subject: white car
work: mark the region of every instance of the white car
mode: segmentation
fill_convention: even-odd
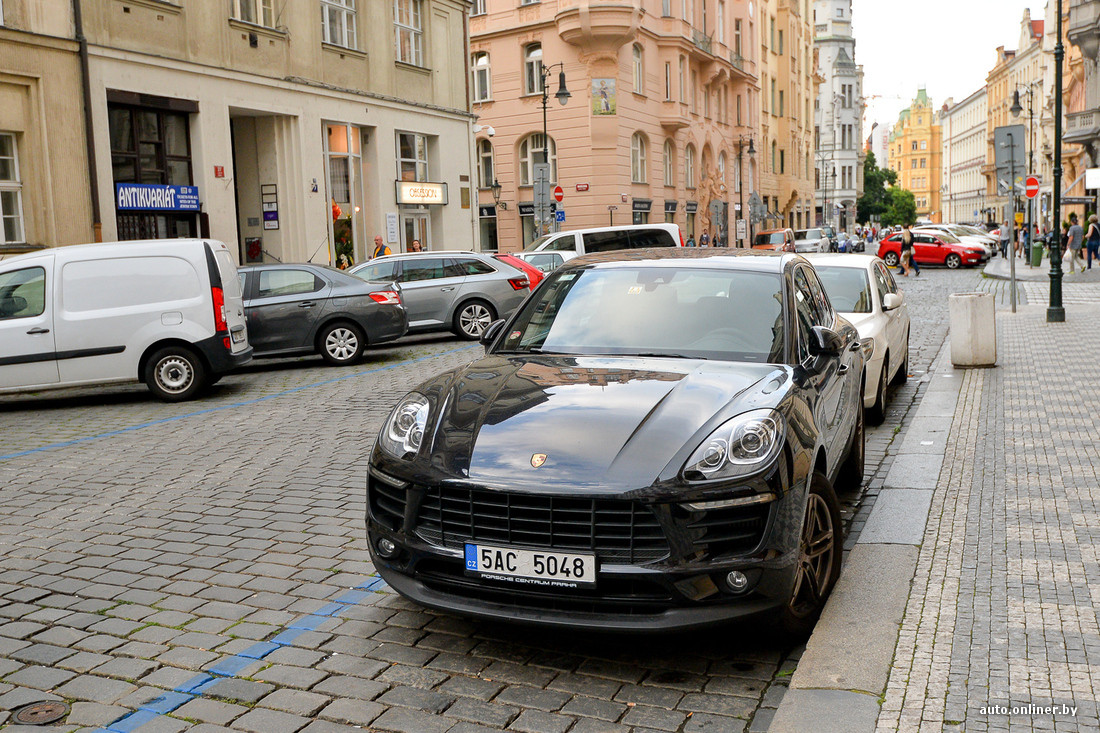
[[[881,423],[885,417],[888,384],[899,384],[906,381],[908,369],[910,320],[904,297],[882,259],[872,255],[818,254],[806,256],[814,266],[834,308],[857,328],[862,342],[865,360],[864,385],[864,406],[872,422]]]
[[[677,224],[659,223],[651,224],[592,228],[547,234],[535,240],[521,252],[512,253],[546,273],[552,271],[569,259],[589,253],[626,249],[685,246],[683,235]]]
[[[795,233],[795,251],[798,253],[806,253],[829,252],[831,249],[831,243],[827,234],[820,228],[812,228],[804,230],[797,230]]]
[[[967,247],[980,248],[985,252],[984,260],[992,257],[995,251],[995,247],[988,237],[974,233],[961,226],[946,224],[940,225],[930,225],[915,227],[914,232],[928,231],[934,234],[941,235],[945,234],[958,240],[958,242]]]

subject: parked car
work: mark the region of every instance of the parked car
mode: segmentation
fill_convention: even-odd
[[[830,251],[837,252],[839,241],[839,236],[835,229],[830,224],[824,224],[821,228],[829,239],[831,244]]]
[[[943,264],[952,269],[956,269],[964,265],[971,266],[979,265],[987,259],[984,248],[964,245],[949,235],[941,233],[924,232],[913,230],[914,257],[919,265]],[[881,242],[877,254],[890,267],[896,267],[900,259],[902,233],[893,233]]]
[[[225,244],[213,240],[177,239],[66,246],[0,260],[0,393],[127,381],[142,381],[157,398],[172,402],[190,399],[220,376],[252,359],[235,262]]]
[[[934,224],[917,227],[912,231],[917,232],[928,232],[939,235],[946,241],[956,240],[963,245],[983,249],[987,260],[995,253],[995,243],[993,239],[985,235],[978,235],[968,231],[962,227],[946,224]]]
[[[831,254],[809,256],[834,308],[859,330],[865,363],[864,372],[864,405],[873,423],[879,424],[885,420],[888,384],[899,384],[906,381],[908,374],[910,319],[904,297],[884,262],[876,256],[868,255],[843,256]]]
[[[814,229],[797,230],[795,233],[795,251],[799,253],[826,252],[830,251],[831,245],[828,237],[821,228],[812,228]]]
[[[360,360],[367,346],[400,338],[407,331],[407,317],[397,288],[388,283],[368,283],[343,271],[316,264],[266,264],[239,268],[250,339],[257,357],[276,357],[318,353],[330,364],[339,366],[353,364]]]
[[[753,239],[752,249],[770,250],[774,251],[795,252],[795,235],[792,229],[786,228],[784,229],[766,230],[757,233]]]
[[[587,253],[602,252],[625,249],[684,246],[684,237],[678,225],[666,223],[591,228],[547,234],[534,240],[517,256],[525,260],[546,262],[540,256],[550,252],[561,258],[562,262]]]
[[[398,593],[423,605],[486,619],[579,628],[644,631],[705,626],[761,614],[788,632],[808,633],[839,573],[843,533],[834,483],[856,488],[863,476],[862,353],[856,329],[835,312],[811,264],[797,255],[672,248],[597,254],[574,259],[552,274],[511,318],[493,323],[483,336],[485,357],[429,379],[401,399],[385,421],[368,463],[368,546],[379,573]]]
[[[407,312],[409,332],[451,330],[462,338],[476,340],[492,321],[511,314],[530,291],[528,276],[521,271],[482,253],[451,251],[394,254],[377,258],[351,268],[347,272],[369,282],[396,282],[400,285],[401,298]]]
[[[545,273],[537,267],[532,264],[527,262],[513,254],[505,253],[493,253],[492,257],[525,273],[528,277],[530,290],[534,290],[537,285],[545,277]]]
[[[541,251],[539,252],[517,253],[516,256],[539,270],[544,274],[551,272],[561,266],[565,261],[565,257],[562,252]]]

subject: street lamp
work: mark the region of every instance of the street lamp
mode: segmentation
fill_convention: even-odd
[[[1028,156],[1028,176],[1034,175],[1033,163],[1034,143],[1033,110],[1033,100],[1034,92],[1032,82],[1024,86],[1028,99],[1028,133],[1029,137]],[[1034,218],[1033,214],[1034,200],[1029,198],[1026,204],[1028,213],[1027,240],[1029,247],[1033,244],[1032,240],[1034,236]],[[1014,90],[1012,103],[1010,110],[1014,118],[1018,118],[1023,110],[1020,101],[1020,86]]]
[[[744,191],[744,183],[743,152],[744,143],[747,136],[748,144],[747,152],[750,157],[755,156],[755,152],[753,137],[749,136],[740,135],[738,143],[739,192],[740,204],[740,218],[745,220]],[[751,230],[747,232],[749,236],[748,242],[751,246],[751,239],[752,235]],[[751,218],[749,221],[751,227]]]
[[[503,210],[507,210],[507,202],[502,203],[500,200],[502,192],[502,186],[495,177],[490,187],[495,204],[499,208]]]
[[[1051,267],[1049,275],[1051,280],[1050,295],[1047,317],[1047,322],[1065,322],[1065,311],[1062,301],[1062,279],[1060,241],[1059,237],[1061,222],[1062,139],[1063,89],[1063,63],[1065,52],[1063,42],[1063,0],[1057,0],[1057,43],[1054,50],[1055,66],[1055,100],[1054,120],[1055,126],[1053,184],[1053,219],[1055,227],[1054,234],[1051,239],[1050,252]]]
[[[547,126],[547,115],[549,95],[547,80],[554,68],[559,68],[559,85],[558,90],[554,95],[560,105],[565,106],[572,95],[566,87],[566,82],[563,62],[547,66],[542,66],[541,71],[542,106],[543,120],[543,162],[549,167],[548,131]],[[549,212],[545,210],[540,212],[543,217],[539,229],[539,236],[546,234],[549,229],[549,224],[546,220],[549,216]],[[547,231],[542,231],[542,225],[546,225]]]

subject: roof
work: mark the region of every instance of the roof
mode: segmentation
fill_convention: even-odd
[[[703,269],[718,268],[734,270],[779,273],[783,271],[787,263],[797,256],[791,253],[734,248],[693,248],[671,247],[665,248],[629,249],[586,255],[571,259],[558,269],[562,271],[587,267],[612,268],[617,266],[636,267],[673,267],[690,269]]]
[[[1045,26],[1045,20],[1031,20],[1031,29],[1033,38],[1037,39],[1041,39],[1044,34]]]
[[[879,259],[877,256],[869,254],[835,253],[811,253],[804,256],[816,266],[853,268],[854,269],[865,269],[872,262]]]

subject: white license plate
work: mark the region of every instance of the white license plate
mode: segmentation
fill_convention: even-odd
[[[596,583],[596,559],[594,555],[552,551],[541,551],[471,544],[465,544],[465,569],[468,574],[487,579],[506,581],[524,585],[561,588],[594,587]]]

